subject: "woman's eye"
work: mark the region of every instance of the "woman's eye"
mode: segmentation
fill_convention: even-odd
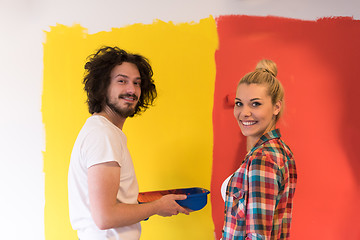
[[[260,106],[262,104],[258,102],[253,102],[252,105],[254,107]]]
[[[240,107],[243,105],[242,103],[237,101],[236,103],[235,101],[235,106]]]

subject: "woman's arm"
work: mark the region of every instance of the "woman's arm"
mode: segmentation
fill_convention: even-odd
[[[247,236],[251,239],[270,239],[273,225],[274,214],[279,190],[279,186],[278,184],[281,179],[279,168],[272,158],[274,156],[264,155],[253,159],[250,164],[249,171],[249,181],[248,198],[246,216],[246,222]]]

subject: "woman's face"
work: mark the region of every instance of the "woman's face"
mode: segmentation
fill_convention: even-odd
[[[257,141],[263,134],[274,129],[275,127],[275,116],[280,113],[281,106],[281,102],[275,103],[277,104],[272,104],[271,98],[267,92],[267,86],[264,84],[240,84],[237,89],[236,94],[234,110],[234,115],[237,121],[244,136],[253,141]]]

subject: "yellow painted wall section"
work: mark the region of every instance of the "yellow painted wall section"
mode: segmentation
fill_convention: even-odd
[[[67,174],[71,151],[78,133],[89,114],[85,102],[86,96],[83,90],[82,81],[86,57],[103,45],[118,46],[130,52],[142,54],[149,59],[154,71],[154,78],[159,93],[155,105],[139,116],[127,119],[123,130],[128,138],[128,144],[133,160],[141,192],[146,191],[191,187],[202,187],[210,189],[213,142],[212,123],[212,113],[215,78],[215,61],[214,56],[218,43],[215,20],[210,17],[196,22],[176,24],[170,22],[154,21],[153,24],[135,24],[120,28],[114,28],[110,31],[88,34],[86,29],[79,25],[69,27],[62,25],[53,26],[46,34],[44,45],[44,84],[42,100],[42,109],[46,138],[46,148],[44,154],[45,188],[45,237],[50,240],[77,239],[76,232],[72,230],[69,222],[67,192]],[[211,207],[209,202],[205,208],[188,216],[180,215],[168,218],[153,216],[147,221],[142,222],[142,240],[163,239],[213,239],[214,228],[211,216]]]

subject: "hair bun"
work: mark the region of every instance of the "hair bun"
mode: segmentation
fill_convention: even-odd
[[[276,63],[271,60],[265,59],[261,59],[256,66],[256,70],[259,69],[266,69],[264,70],[270,73],[275,77],[277,76],[278,70],[277,72],[277,67]]]

